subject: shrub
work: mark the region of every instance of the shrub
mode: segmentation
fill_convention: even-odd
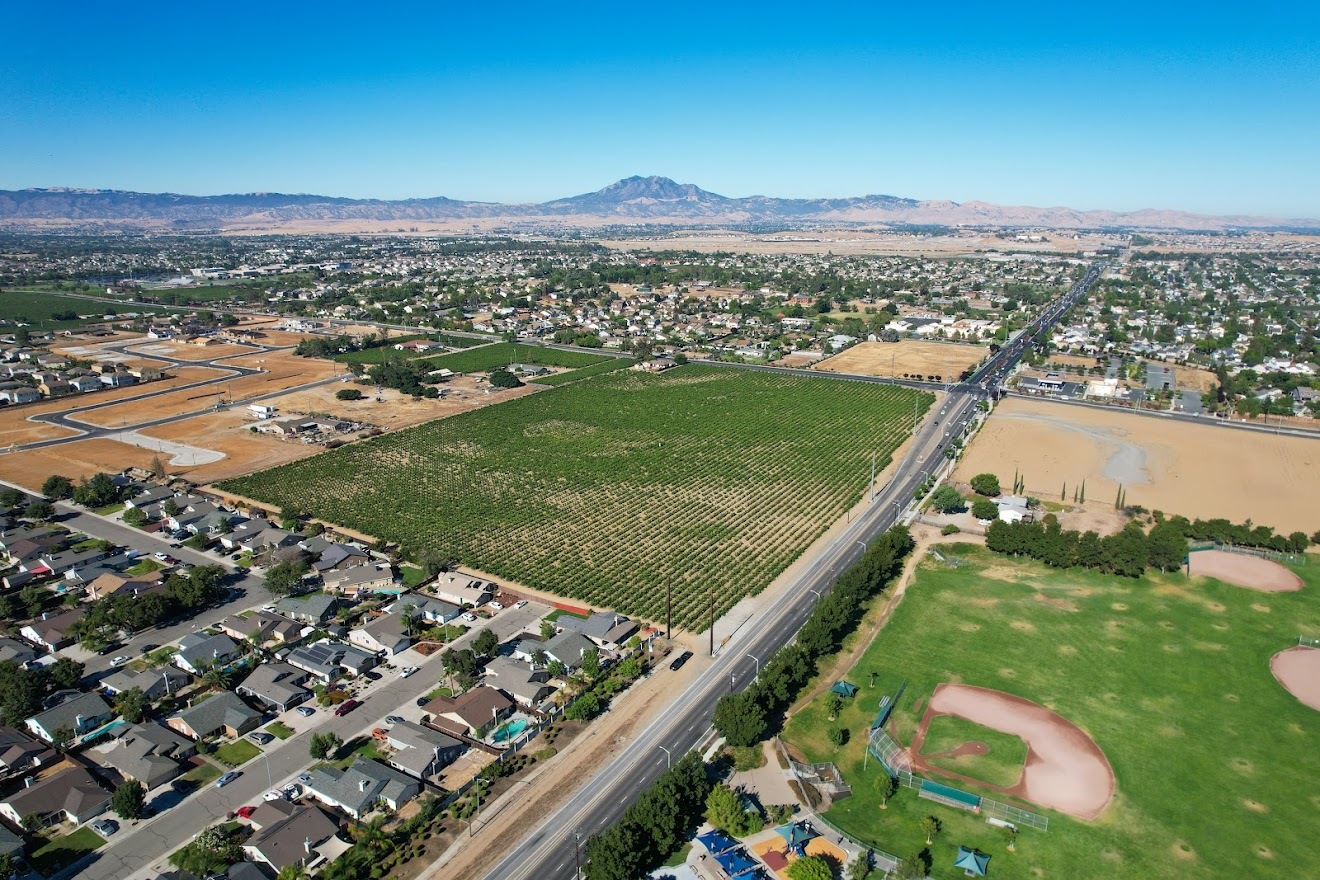
[[[364,396],[361,390],[354,388],[346,388],[336,391],[336,397],[339,400],[348,401],[361,400]]]
[[[972,477],[970,484],[973,490],[981,495],[993,497],[998,496],[1001,492],[999,481],[996,475],[989,473],[983,473]]]
[[[941,531],[941,535],[951,535],[959,533],[961,530],[959,526],[953,523],[949,523],[944,526]]]

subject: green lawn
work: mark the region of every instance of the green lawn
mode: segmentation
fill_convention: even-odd
[[[399,567],[399,573],[404,585],[410,589],[415,588],[429,579],[425,570],[416,566],[404,564]]]
[[[689,841],[662,863],[664,867],[676,867],[685,863],[693,845]]]
[[[209,784],[222,775],[222,771],[213,764],[208,762],[195,767],[178,777],[181,781],[194,783],[198,787]]]
[[[154,559],[148,557],[140,560],[124,572],[131,576],[151,573],[163,569],[163,564]]]
[[[285,740],[294,735],[295,731],[291,728],[282,722],[276,721],[266,726],[264,730],[281,740]]]
[[[936,868],[947,870],[960,843],[992,854],[991,877],[1091,877],[1291,876],[1313,856],[1318,797],[1311,782],[1320,778],[1320,717],[1278,686],[1267,667],[1272,654],[1296,644],[1298,633],[1320,634],[1320,567],[1298,568],[1308,587],[1297,593],[1264,594],[1208,580],[1190,583],[1177,574],[1121,579],[1083,571],[1058,571],[965,545],[952,545],[966,564],[954,570],[926,559],[891,620],[847,677],[861,684],[877,671],[877,688],[865,687],[836,723],[852,730],[851,742],[836,753],[825,738],[825,699],[820,697],[789,720],[784,736],[814,760],[835,761],[855,793],[826,814],[830,822],[883,850],[905,857],[924,848],[920,818],[936,814],[946,826],[932,849]],[[865,736],[881,697],[905,678],[909,684],[889,728],[908,744],[920,718],[919,709],[938,683],[953,681],[1001,690],[1043,703],[1093,736],[1116,772],[1117,795],[1097,821],[1087,822],[1049,811],[1049,832],[1023,830],[1011,855],[1002,833],[974,815],[921,800],[906,788],[881,812],[875,792],[880,772],[873,758],[863,771]],[[937,735],[954,740],[976,731],[949,729]]]
[[[553,622],[564,616],[573,617],[582,620],[588,619],[585,615],[577,614],[565,609],[554,609],[544,617],[544,620]]]
[[[332,763],[340,769],[346,769],[358,759],[375,760],[385,761],[386,757],[378,748],[376,742],[369,737],[359,737],[354,740],[350,740],[345,746],[351,746],[350,750],[342,754],[343,755]]]
[[[216,748],[213,754],[214,758],[231,767],[237,767],[261,754],[262,750],[257,745],[246,739],[239,739]]]
[[[53,838],[32,853],[30,859],[32,866],[41,874],[47,877],[73,864],[88,854],[100,848],[106,841],[88,827],[83,827],[71,833]]]
[[[124,509],[126,505],[120,501],[97,509],[94,512],[99,515],[105,516],[109,516]]]
[[[408,554],[432,553],[533,587],[654,620],[664,615],[666,588],[672,587],[675,623],[696,626],[707,614],[710,589],[720,612],[762,589],[865,493],[874,451],[881,469],[910,432],[913,409],[928,406],[934,397],[893,386],[688,365],[657,375],[622,370],[329,451],[322,455],[224,483],[222,488],[279,507],[291,507],[401,545]]]
[[[1012,787],[1020,778],[1027,755],[1027,744],[1019,737],[991,729],[956,716],[944,715],[932,720],[920,753],[933,765],[999,786]],[[989,747],[985,755],[970,754],[937,756],[971,743],[979,743]]]

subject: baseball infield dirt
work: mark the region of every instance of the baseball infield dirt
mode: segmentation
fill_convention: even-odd
[[[1296,646],[1277,653],[1270,659],[1270,670],[1281,686],[1305,705],[1320,711],[1320,649],[1300,646]]]
[[[1217,550],[1206,550],[1189,553],[1190,574],[1212,577],[1224,582],[1264,592],[1290,592],[1302,590],[1303,582],[1296,574],[1274,561],[1250,555]]]
[[[914,765],[925,772],[965,779],[1036,804],[1088,820],[1099,817],[1113,797],[1116,786],[1113,771],[1103,752],[1089,735],[1066,719],[1038,704],[1007,693],[973,686],[946,683],[938,686],[928,704],[917,733],[908,751]],[[922,759],[920,750],[930,723],[936,716],[948,714],[957,716],[992,729],[1020,737],[1028,746],[1026,762],[1021,779],[1014,787],[1005,789],[927,765]]]

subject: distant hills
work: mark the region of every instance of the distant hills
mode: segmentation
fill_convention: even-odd
[[[357,224],[480,221],[485,229],[545,222],[568,226],[596,226],[613,224],[724,225],[778,224],[787,225],[869,224],[1104,229],[1123,228],[1213,230],[1280,228],[1318,229],[1320,221],[1243,216],[1214,216],[1154,209],[1125,212],[1047,207],[1003,206],[977,201],[916,200],[885,195],[830,199],[790,199],[761,196],[731,198],[666,178],[633,176],[593,192],[536,204],[504,204],[456,200],[443,197],[397,200],[354,199],[300,194],[261,193],[202,196],[56,188],[0,191],[0,229],[77,228],[111,230],[145,230],[268,229],[321,224],[348,229]]]

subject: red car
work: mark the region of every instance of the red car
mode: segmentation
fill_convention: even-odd
[[[245,819],[249,819],[255,811],[257,807],[249,805],[250,806],[242,806],[236,810],[236,815],[240,818]]]
[[[355,699],[349,699],[342,703],[333,711],[336,716],[344,716],[360,705],[360,702]]]

